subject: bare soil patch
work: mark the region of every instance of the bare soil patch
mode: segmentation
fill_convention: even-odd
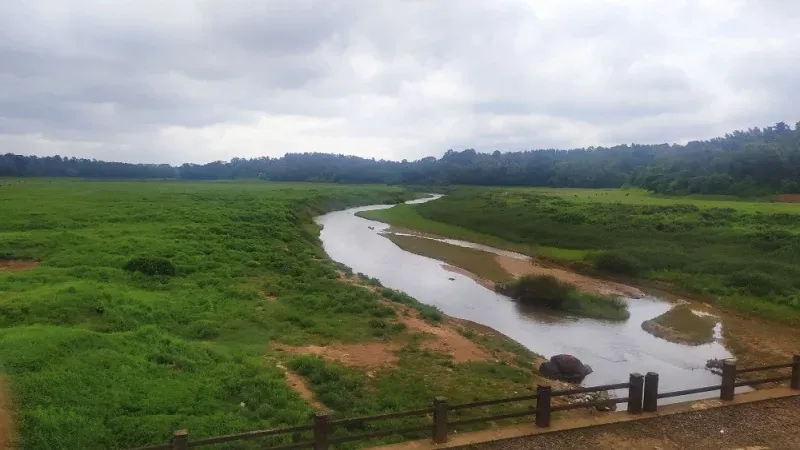
[[[0,259],[0,271],[19,272],[35,269],[40,264],[38,261],[30,260],[14,260]]]
[[[0,375],[0,450],[3,450],[12,448],[12,439],[14,436],[14,430],[12,418],[11,407],[5,388],[5,379]]]
[[[640,289],[612,281],[598,279],[559,268],[543,266],[532,260],[525,261],[508,257],[507,256],[497,255],[495,258],[499,265],[511,275],[515,277],[519,277],[527,275],[551,275],[562,281],[573,285],[579,290],[586,293],[604,295],[640,298],[645,295]]]
[[[326,409],[325,405],[316,400],[312,391],[303,377],[288,370],[284,372],[287,384],[305,400],[317,410],[322,410]]]
[[[273,302],[277,301],[278,297],[274,295],[271,295],[263,291],[259,291],[259,296],[261,296],[261,297],[269,302]]]
[[[383,367],[391,367],[396,365],[398,358],[395,352],[401,347],[396,343],[364,343],[350,344],[336,343],[328,346],[318,346],[312,345],[300,347],[296,347],[285,345],[276,345],[274,348],[296,354],[318,356],[324,359],[335,361],[345,365],[354,366],[371,369],[375,369]]]
[[[400,315],[400,321],[403,323],[411,330],[432,335],[434,337],[421,343],[421,347],[427,349],[441,353],[450,355],[455,363],[459,363],[475,361],[485,361],[490,359],[489,354],[475,343],[458,332],[447,320],[439,326],[434,326],[419,317],[416,311],[409,310],[409,316]]]
[[[777,197],[780,202],[795,203],[800,203],[800,194],[781,194]]]
[[[733,352],[737,359],[737,365],[741,367],[749,367],[790,362],[793,354],[797,353],[800,348],[800,328],[787,325],[759,320],[725,312],[720,314],[723,322],[723,336],[725,345]],[[762,371],[758,376],[765,375]]]

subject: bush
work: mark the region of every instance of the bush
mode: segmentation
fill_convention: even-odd
[[[624,320],[629,318],[628,305],[624,300],[617,298],[583,293],[578,291],[571,285],[561,281],[551,275],[535,276],[528,276],[497,285],[496,290],[515,299],[519,302],[530,306],[550,308],[590,317]]]
[[[188,326],[189,333],[193,338],[200,339],[213,339],[219,335],[219,326],[215,323],[209,320],[202,319],[193,322]]]
[[[545,275],[543,276],[525,276],[515,281],[506,283],[499,284],[496,289],[500,292],[528,305],[560,309],[567,297],[573,289],[571,285],[564,283],[560,281],[552,275]]]
[[[594,268],[598,271],[632,276],[638,274],[642,268],[640,262],[631,256],[622,252],[612,251],[607,251],[596,254],[593,258]]]
[[[137,257],[128,261],[124,267],[125,270],[130,271],[136,271],[144,274],[153,276],[157,275],[170,276],[174,276],[176,273],[176,268],[168,259],[157,257]]]
[[[726,282],[727,286],[741,289],[748,293],[759,296],[765,296],[773,293],[778,294],[784,293],[786,289],[785,285],[773,277],[765,273],[753,270],[741,270],[729,276]]]

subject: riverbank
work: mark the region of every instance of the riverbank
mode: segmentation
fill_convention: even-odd
[[[528,255],[551,258],[544,252],[537,251],[540,247],[568,249],[577,253],[554,258],[583,272],[593,272],[661,282],[680,290],[708,297],[716,306],[790,324],[800,324],[800,251],[799,207],[789,212],[777,211],[774,204],[731,200],[710,203],[688,198],[665,199],[652,197],[640,191],[606,190],[570,190],[568,195],[558,189],[455,188],[445,197],[434,202],[413,206],[414,222],[441,223],[480,235],[487,234],[533,250]],[[412,213],[405,211],[404,218],[413,217]]]
[[[483,286],[497,291],[529,306],[535,306],[536,302],[529,298],[523,299],[516,295],[516,286],[521,280],[552,277],[559,280],[570,292],[564,294],[565,298],[556,303],[562,307],[556,307],[551,302],[549,308],[583,316],[615,320],[623,320],[628,318],[626,302],[616,299],[620,297],[640,297],[644,294],[637,289],[617,283],[597,280],[560,269],[542,267],[523,255],[512,257],[505,254],[497,254],[490,252],[490,248],[479,249],[458,245],[452,241],[446,242],[435,236],[414,235],[407,231],[402,234],[389,230],[384,236],[406,251],[447,262],[443,267],[449,270],[467,275]],[[471,243],[459,241],[466,245]]]
[[[760,320],[741,312],[741,309],[714,309],[710,304],[715,298],[688,293],[672,284],[650,280],[641,280],[641,286],[637,287],[630,283],[622,283],[577,272],[571,268],[548,259],[541,259],[533,256],[530,262],[516,260],[512,258],[495,257],[494,262],[501,268],[517,275],[524,273],[544,273],[553,274],[564,280],[583,287],[588,292],[608,293],[615,291],[631,297],[639,297],[645,292],[656,291],[656,294],[673,302],[689,301],[694,309],[711,311],[723,324],[722,333],[724,343],[745,366],[752,366],[762,364],[772,364],[787,361],[800,345],[800,329],[786,324]],[[400,211],[401,221],[394,222],[399,213],[391,213],[392,209],[382,211],[368,211],[360,214],[370,219],[389,222],[394,228],[399,222],[407,226],[413,224],[420,227],[421,235],[429,238],[434,237],[433,231],[447,229],[440,224],[420,216],[414,209],[402,208]],[[493,245],[506,250],[525,252],[524,246],[508,243],[497,237],[486,240],[480,232],[472,235],[480,244]],[[458,238],[470,235],[457,227],[458,233],[443,236],[450,238]],[[447,259],[445,254],[429,254],[429,256]],[[625,280],[635,280],[631,276]],[[403,230],[407,235],[410,230]],[[669,290],[673,291],[676,295],[672,295]],[[567,253],[571,257],[576,255]]]

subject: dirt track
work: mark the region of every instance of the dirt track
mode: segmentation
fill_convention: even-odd
[[[2,376],[0,376],[0,450],[5,450],[6,448],[10,448],[11,442],[10,442],[13,435],[13,423],[11,419],[10,404],[8,403],[4,385],[4,380]]]
[[[484,450],[529,449],[680,449],[800,449],[800,396],[791,397],[691,412],[636,421],[533,436],[470,447]]]

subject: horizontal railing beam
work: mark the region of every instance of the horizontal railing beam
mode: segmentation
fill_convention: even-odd
[[[790,368],[793,366],[793,363],[788,363],[784,364],[779,364],[757,367],[755,367],[740,369],[737,368],[737,374],[764,371],[781,369]]]
[[[578,394],[599,392],[604,391],[610,390],[625,389],[629,388],[630,383],[626,382],[624,383],[611,384],[607,385],[572,389],[568,390],[552,391],[551,395],[554,397]]]

